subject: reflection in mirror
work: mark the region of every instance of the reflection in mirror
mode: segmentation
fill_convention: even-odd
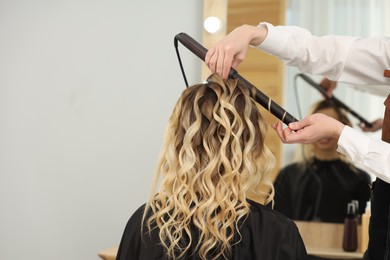
[[[296,220],[313,221],[319,221],[333,223],[343,223],[346,215],[347,205],[352,201],[356,201],[356,214],[363,214],[366,207],[366,202],[370,200],[370,187],[371,179],[369,174],[355,167],[341,154],[337,152],[337,140],[333,138],[323,138],[312,144],[302,145],[297,154],[297,162],[288,165],[281,170],[275,182],[275,209],[292,219]],[[350,121],[345,112],[330,100],[325,99],[314,104],[310,114],[318,113],[322,113],[338,120],[344,124],[352,126]]]
[[[308,29],[315,35],[321,36],[331,34],[346,35],[364,37],[390,35],[390,16],[385,14],[390,13],[390,1],[386,0],[381,0],[329,1],[294,0],[289,0],[286,13],[286,24],[300,26]],[[285,74],[284,103],[284,107],[294,115],[299,118],[303,118],[299,111],[307,111],[313,102],[322,98],[320,94],[301,81],[294,81],[294,77],[300,71],[293,67],[286,67]],[[339,83],[334,93],[342,101],[351,106],[352,109],[362,113],[362,116],[370,120],[374,120],[383,116],[383,98],[361,91],[356,91],[355,86]],[[285,165],[292,162],[297,145],[285,145],[283,148],[282,164]],[[381,131],[367,134],[377,139],[381,138]],[[320,82],[321,76],[313,77],[315,81]],[[362,112],[361,103],[367,104],[366,108]],[[356,126],[358,122],[352,117],[352,124]]]

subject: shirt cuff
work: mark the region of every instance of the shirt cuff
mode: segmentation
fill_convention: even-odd
[[[257,46],[252,46],[274,55],[280,55],[286,47],[288,41],[288,37],[287,34],[281,33],[279,29],[271,24],[266,22],[262,22],[257,26],[263,26],[267,27],[268,32],[266,37],[263,42],[259,45]]]
[[[365,155],[368,151],[371,140],[371,138],[364,134],[359,132],[356,130],[346,125],[343,129],[338,141],[338,151],[348,157],[353,161],[358,162],[362,162]]]

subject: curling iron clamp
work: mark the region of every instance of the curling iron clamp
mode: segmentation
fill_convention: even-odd
[[[254,100],[287,125],[290,123],[298,120],[290,114],[284,109],[272,100],[240,75],[239,75],[237,71],[232,68],[229,74],[229,78],[239,80],[244,86],[248,88]],[[205,57],[208,50],[188,35],[184,33],[178,33],[174,39],[174,43],[179,62],[183,75],[186,85],[188,88],[188,83],[185,75],[178,50],[178,41],[182,43],[189,50],[202,60],[205,61]]]
[[[365,119],[352,109],[333,95],[330,97],[328,96],[325,88],[311,79],[310,77],[304,74],[297,74],[296,77],[300,77],[304,80],[310,85],[319,91],[325,98],[330,100],[332,101],[338,106],[342,108],[348,112],[356,118],[367,127],[372,127],[372,124]]]

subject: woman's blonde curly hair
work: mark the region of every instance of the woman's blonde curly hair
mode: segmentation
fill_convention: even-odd
[[[195,85],[186,89],[182,94],[175,107],[167,125],[164,142],[152,187],[151,197],[146,205],[143,220],[149,232],[158,227],[160,241],[170,259],[181,258],[185,253],[198,254],[201,259],[229,258],[236,234],[240,240],[239,225],[249,213],[249,204],[246,199],[268,203],[273,201],[274,189],[268,174],[274,165],[274,157],[264,143],[266,126],[249,90],[235,80],[223,80],[215,74],[209,77],[206,83]],[[193,236],[196,229],[196,238]]]

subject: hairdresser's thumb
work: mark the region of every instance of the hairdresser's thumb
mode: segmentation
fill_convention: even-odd
[[[293,122],[288,125],[288,127],[292,130],[298,130],[304,127],[303,124],[303,120],[302,122],[300,121],[296,121],[298,122]]]

